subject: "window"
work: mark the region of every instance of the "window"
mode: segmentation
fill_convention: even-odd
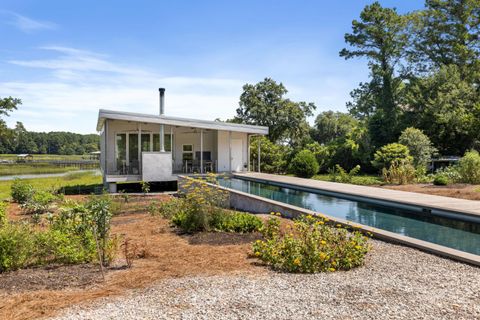
[[[164,143],[165,151],[170,152],[172,151],[172,135],[170,134],[165,134],[164,137]],[[156,152],[160,151],[160,143],[159,139],[160,135],[156,133],[154,133],[153,136],[153,151],[157,151]]]
[[[116,150],[115,148],[116,154],[115,153],[116,158],[117,170],[121,172],[125,170],[126,166],[126,157],[127,159],[126,152],[127,151],[126,146],[127,139],[126,136],[128,136],[124,133],[120,134],[117,134],[116,137]]]
[[[150,134],[148,133],[146,134],[142,133],[141,136],[141,151],[151,151],[150,148]]]
[[[182,161],[188,160],[192,160],[194,159],[193,146],[192,144],[186,144],[182,145]]]

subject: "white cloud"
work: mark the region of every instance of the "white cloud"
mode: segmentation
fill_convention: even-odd
[[[151,113],[158,113],[158,87],[166,87],[166,113],[173,116],[194,117],[213,120],[218,117],[225,119],[233,116],[241,89],[244,82],[236,79],[166,76],[140,68],[121,65],[108,60],[108,56],[71,48],[52,46],[40,48],[60,55],[53,58],[38,60],[20,60],[8,61],[12,64],[23,67],[42,69],[46,71],[45,81],[0,81],[0,93],[21,98],[24,104],[6,120],[11,125],[16,121],[22,121],[29,130],[65,130],[79,132],[94,132],[99,108]]]
[[[47,29],[54,29],[58,26],[51,22],[36,20],[14,12],[8,11],[1,11],[0,13],[4,13],[10,17],[10,19],[7,19],[7,23],[12,25],[24,32],[29,33],[40,30]]]
[[[212,120],[216,118],[226,119],[234,116],[243,85],[247,82],[252,83],[262,80],[264,76],[252,78],[216,77],[196,77],[168,75],[158,71],[117,63],[107,55],[74,48],[58,46],[48,46],[39,48],[51,53],[52,57],[43,59],[11,60],[9,63],[23,69],[35,69],[36,80],[40,74],[43,80],[4,81],[0,80],[0,96],[14,96],[23,99],[23,105],[6,120],[10,126],[16,121],[22,121],[29,130],[61,130],[90,133],[95,131],[97,115],[100,108],[148,113],[158,113],[158,87],[166,87],[166,111],[168,115]],[[281,73],[273,74],[274,79],[283,81],[289,91],[291,99],[313,102],[318,106],[317,113],[329,109],[345,110],[345,103],[348,99],[348,92],[356,85],[356,80],[348,78],[347,74],[352,72],[347,68],[335,68],[335,73],[328,70],[318,70],[303,77],[300,71],[294,76],[287,76],[301,68],[299,64],[292,68],[287,64],[282,69],[278,62],[271,62],[281,70],[287,69],[287,75]]]

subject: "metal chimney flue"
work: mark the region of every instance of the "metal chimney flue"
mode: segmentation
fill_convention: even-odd
[[[165,100],[164,102],[165,94],[165,88],[159,88],[159,99],[160,115],[164,115],[165,107],[164,109]]]
[[[160,112],[160,116],[163,116],[164,114],[164,102],[165,88],[159,88],[159,102]],[[164,130],[164,124],[160,124],[159,140],[160,144],[160,152],[165,152]]]

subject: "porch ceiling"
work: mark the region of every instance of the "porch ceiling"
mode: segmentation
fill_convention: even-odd
[[[116,111],[101,109],[100,108],[97,125],[97,131],[101,131],[106,119],[119,120],[147,123],[163,124],[167,125],[215,130],[239,132],[263,135],[268,134],[268,127],[250,125],[229,123],[217,121],[213,121],[193,119],[174,117],[162,116],[118,111]]]

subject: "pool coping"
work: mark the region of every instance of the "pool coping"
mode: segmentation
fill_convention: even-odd
[[[278,211],[273,209],[277,207],[290,212],[296,213],[296,215],[307,215],[322,216],[327,218],[335,224],[340,224],[343,226],[353,228],[360,231],[371,234],[375,238],[388,242],[400,244],[415,248],[425,252],[431,253],[454,260],[463,262],[480,267],[480,255],[477,255],[436,244],[406,236],[401,235],[388,231],[349,221],[345,219],[334,217],[323,213],[319,213],[311,210],[291,205],[281,202],[262,197],[236,190],[209,183],[206,184],[227,191],[231,194],[242,197],[239,202],[237,198],[237,204],[240,203],[240,206],[234,206],[238,209],[248,211],[249,200],[260,202],[271,205],[272,209],[263,212],[251,212],[254,213],[269,213],[272,211]],[[179,191],[181,188],[182,179],[189,180],[195,180],[195,177],[179,176]]]

